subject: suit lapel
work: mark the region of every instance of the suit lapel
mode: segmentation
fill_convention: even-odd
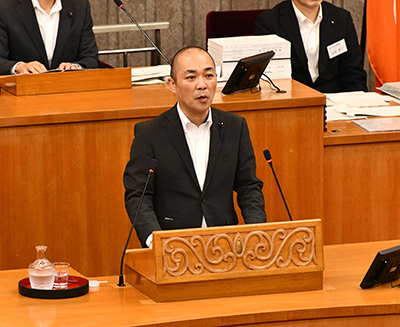
[[[322,3],[322,8],[323,18],[320,25],[320,38],[319,61],[319,76],[323,75],[328,63],[329,59],[327,48],[332,42],[333,39],[331,35],[334,31],[335,17],[332,16],[329,8]],[[325,37],[321,38],[321,36],[322,35]]]
[[[60,58],[62,54],[63,49],[68,37],[70,34],[70,30],[74,13],[72,8],[69,2],[62,1],[62,9],[60,12],[60,17],[57,38],[56,45],[54,51],[52,62],[56,67],[51,68],[57,68],[60,62]]]
[[[167,112],[166,116],[166,120],[163,125],[173,144],[175,148],[185,165],[189,173],[200,189],[198,182],[190,152],[183,129],[181,121],[178,114],[176,104],[172,109]]]
[[[287,36],[291,41],[291,46],[292,52],[296,53],[298,59],[303,68],[307,72],[309,72],[308,65],[308,61],[302,39],[300,32],[299,26],[297,20],[291,1],[286,1],[282,7],[282,9],[280,12],[280,23],[282,27],[285,31]],[[310,82],[312,81],[310,75],[309,77]]]
[[[212,110],[212,115],[213,123],[211,127],[210,144],[209,158],[208,163],[205,181],[203,189],[203,193],[206,192],[207,188],[210,183],[213,174],[215,169],[216,165],[220,152],[221,147],[224,139],[225,139],[225,124],[220,117],[220,116],[216,110]]]
[[[19,0],[17,11],[18,15],[20,16],[21,20],[24,25],[27,32],[38,52],[41,58],[41,62],[47,67],[49,67],[47,56],[43,40],[40,31],[37,21],[35,13],[31,0]]]

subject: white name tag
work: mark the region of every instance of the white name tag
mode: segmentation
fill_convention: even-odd
[[[329,56],[330,60],[331,59],[339,55],[348,51],[347,48],[346,44],[345,39],[343,39],[330,45],[327,48]]]

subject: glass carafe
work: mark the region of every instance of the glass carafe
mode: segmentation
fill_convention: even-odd
[[[51,290],[53,287],[55,271],[54,266],[46,257],[47,246],[42,245],[40,246],[36,246],[37,254],[37,258],[34,262],[29,265],[29,277],[31,288],[38,289],[42,289]]]

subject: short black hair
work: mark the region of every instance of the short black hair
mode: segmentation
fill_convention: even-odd
[[[187,46],[177,51],[173,57],[171,65],[170,74],[171,78],[175,81],[176,81],[176,63],[179,56],[185,52],[191,50],[200,50],[208,54],[212,61],[215,69],[215,62],[212,56],[204,49],[198,46]]]

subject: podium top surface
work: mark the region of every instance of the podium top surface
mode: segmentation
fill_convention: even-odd
[[[0,97],[0,127],[33,125],[40,124],[52,124],[69,122],[88,121],[155,117],[172,107],[176,103],[176,98],[165,83],[156,85],[136,86],[126,89],[104,90],[95,91],[22,96],[18,97],[2,90]],[[279,86],[288,92],[284,94],[278,94],[270,90],[268,83],[262,82],[262,92],[252,93],[248,91],[230,95],[222,95],[218,87],[212,106],[226,111],[237,112],[250,110],[299,108],[304,107],[315,107],[319,109],[325,104],[325,95],[295,81],[291,80],[279,80]]]

